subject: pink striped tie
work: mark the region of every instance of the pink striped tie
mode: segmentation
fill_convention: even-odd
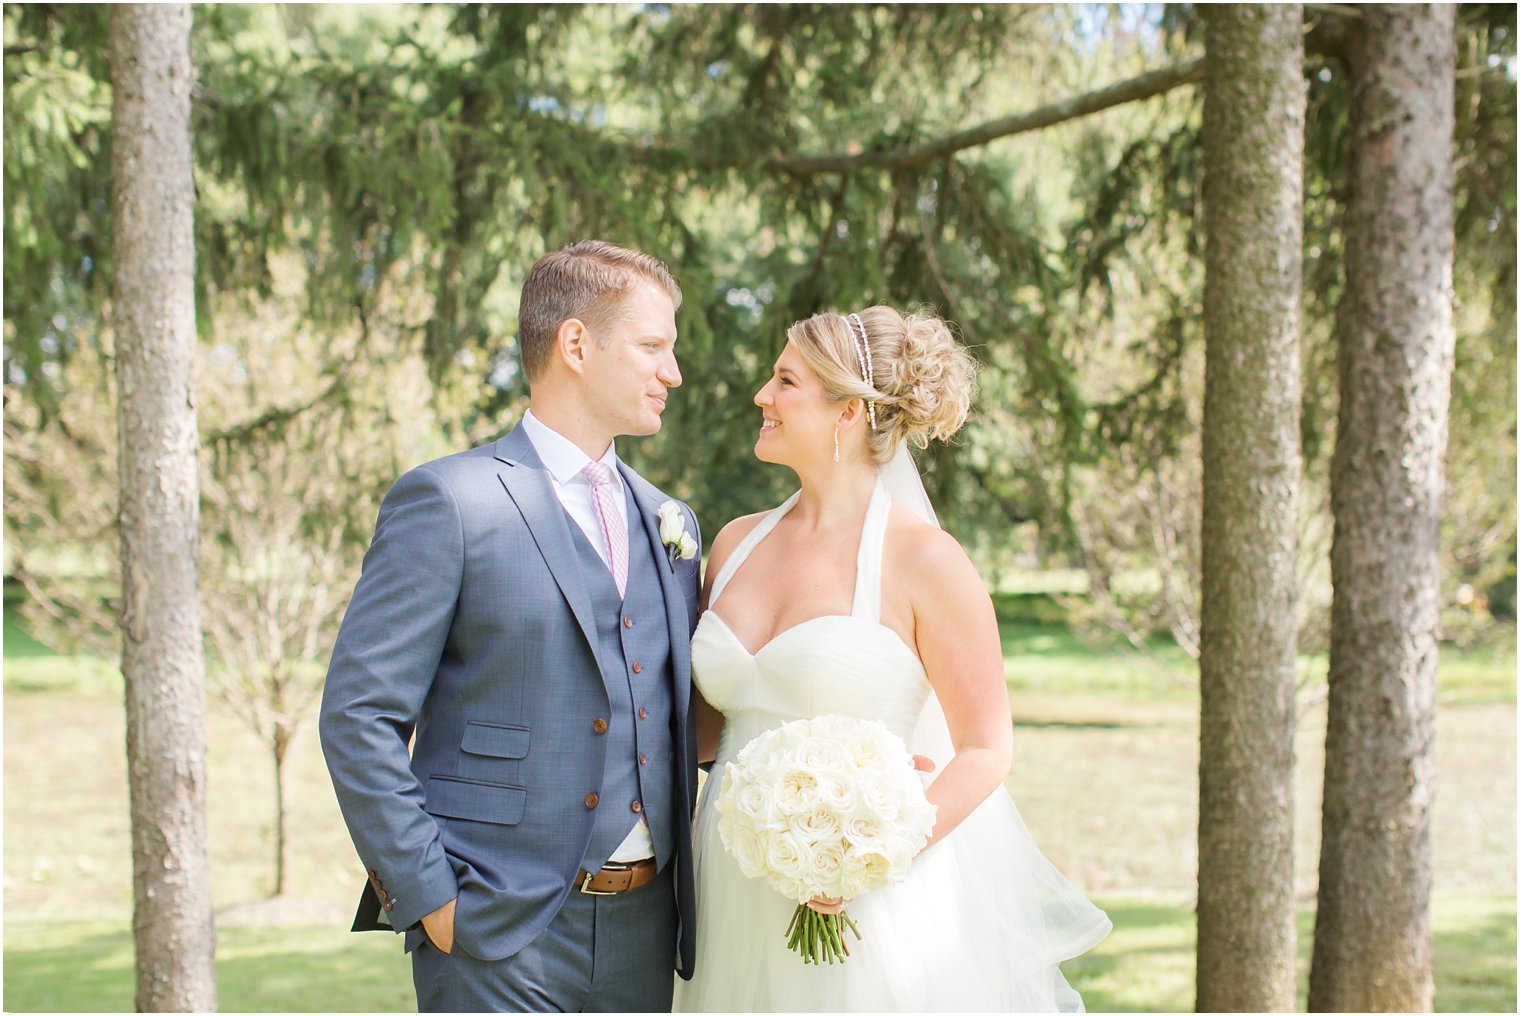
[[[604,533],[608,554],[608,562],[620,597],[625,594],[628,564],[628,548],[626,527],[614,501],[616,486],[612,480],[610,468],[601,462],[591,461],[584,467],[583,472],[591,486],[593,503]]]

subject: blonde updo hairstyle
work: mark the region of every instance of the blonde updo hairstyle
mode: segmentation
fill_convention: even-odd
[[[886,464],[903,440],[923,449],[931,439],[949,440],[965,423],[976,386],[977,363],[957,340],[947,323],[931,313],[913,312],[905,316],[888,306],[878,305],[857,312],[869,340],[872,385],[863,380],[858,333],[844,314],[822,313],[793,324],[786,335],[821,381],[826,397],[833,402],[859,398],[875,408],[875,430],[866,424],[868,449],[876,465]]]

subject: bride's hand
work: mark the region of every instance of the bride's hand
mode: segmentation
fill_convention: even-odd
[[[846,903],[842,898],[819,897],[809,901],[806,905],[809,909],[822,914],[839,914],[844,911]]]
[[[936,768],[934,761],[926,756],[915,754],[912,757],[915,770],[922,772],[933,772]]]

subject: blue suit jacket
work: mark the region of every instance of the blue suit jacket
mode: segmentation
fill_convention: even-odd
[[[520,426],[494,443],[418,466],[399,479],[382,503],[371,546],[332,654],[320,714],[321,741],[345,821],[369,877],[354,928],[385,927],[403,931],[457,895],[455,942],[470,954],[490,961],[515,954],[544,930],[567,896],[588,842],[594,816],[584,799],[601,786],[607,740],[594,735],[592,721],[608,715],[608,693],[598,661],[591,598],[572,543],[571,522],[553,490],[552,480]],[[656,554],[671,642],[678,819],[675,881],[681,926],[677,968],[684,978],[692,973],[695,936],[690,826],[696,787],[694,728],[691,717],[690,638],[697,619],[699,560],[676,561],[672,567],[659,540],[657,510],[666,496],[625,466],[621,469],[645,522],[630,519],[630,540],[645,530]],[[689,533],[698,536],[696,517],[682,504]]]

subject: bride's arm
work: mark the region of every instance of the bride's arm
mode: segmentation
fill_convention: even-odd
[[[714,762],[723,723],[723,715],[707,702],[693,680],[692,697],[697,746],[697,763],[701,765]],[[706,560],[705,574],[699,602],[699,615],[707,610],[712,583],[733,544],[724,539],[732,527],[732,523],[719,533]]]
[[[695,715],[695,725],[697,744],[697,761],[699,765],[714,762],[723,723],[723,715],[708,703],[694,686],[692,692],[692,698]]]
[[[939,809],[929,842],[935,843],[950,832],[1005,780],[1012,765],[1012,725],[1002,651],[993,604],[981,579],[960,545],[948,533],[919,531],[903,559],[903,576],[910,584],[916,648],[945,714],[955,755],[927,789],[928,799]]]
[[[956,754],[926,790],[927,799],[937,807],[936,821],[925,849],[947,835],[1007,777],[1011,764],[1012,727],[1000,639],[990,597],[962,548],[948,533],[917,525],[892,556],[892,567],[902,569],[899,581],[912,591],[910,598],[917,650],[943,709]],[[806,905],[825,915],[842,912],[846,901],[819,897]],[[915,755],[915,767],[932,771],[933,762]]]
[[[699,603],[699,614],[708,610],[713,582],[732,550],[763,515],[762,513],[736,519],[727,524],[717,535],[705,560],[704,578]],[[714,762],[723,723],[722,713],[708,703],[694,684],[692,689],[697,743],[697,760],[699,764]]]

